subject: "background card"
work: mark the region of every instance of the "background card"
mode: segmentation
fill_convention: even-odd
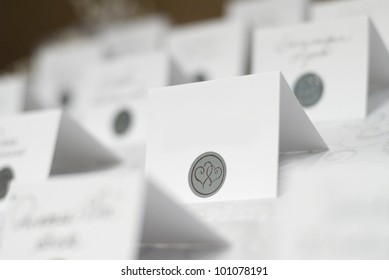
[[[88,77],[81,83],[76,91],[80,97],[71,112],[77,119],[84,128],[103,143],[115,149],[142,144],[143,146],[146,140],[145,127],[146,115],[145,108],[148,88],[166,86],[169,84],[170,68],[170,63],[167,52],[160,51],[134,54],[126,54],[110,59],[101,61],[93,70],[89,72]]]
[[[241,21],[251,28],[257,28],[273,26],[286,25],[301,22],[306,18],[307,10],[307,0],[246,0],[244,1],[231,1],[227,6],[226,11],[227,17],[233,18]]]
[[[368,15],[371,19],[376,27],[380,35],[388,48],[389,46],[389,19],[387,15],[389,11],[389,2],[385,0],[355,0],[351,1],[347,0],[340,1],[322,2],[312,4],[312,10],[311,14],[312,20],[317,21],[326,21],[330,19],[337,18],[353,17],[358,16],[363,16]]]
[[[4,115],[13,114],[21,112],[24,108],[25,103],[26,85],[26,77],[23,75],[11,75],[5,76],[0,77],[0,115]]]
[[[282,71],[310,118],[314,121],[341,119],[364,118],[367,112],[367,97],[370,83],[385,85],[389,77],[388,73],[389,57],[387,51],[370,21],[365,16],[351,19],[301,25],[294,27],[263,30],[256,31],[254,46],[254,73],[278,69]]]
[[[159,49],[165,45],[165,40],[170,28],[170,22],[168,18],[161,15],[154,15],[137,19],[124,23],[119,23],[105,27],[98,33],[96,39],[97,43],[101,48],[103,56],[112,58],[118,56],[128,54],[155,50]]]
[[[42,46],[35,55],[33,62],[33,74],[31,78],[30,90],[31,92],[29,97],[32,108],[58,108],[56,107],[72,108],[72,104],[76,103],[78,97],[74,92],[78,85],[89,71],[94,67],[93,65],[101,58],[101,51],[99,46],[90,40],[77,40],[62,44],[52,44]]]
[[[194,24],[178,28],[172,32],[169,41],[168,46],[175,63],[177,64],[180,70],[184,72],[184,76],[190,76],[193,81],[201,81],[242,75],[245,70],[246,39],[244,30],[242,25],[235,21],[221,20],[215,20],[196,24]]]

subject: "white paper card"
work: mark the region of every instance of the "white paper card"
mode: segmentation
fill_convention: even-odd
[[[25,98],[26,88],[26,77],[23,75],[12,75],[0,77],[0,115],[8,115],[12,114],[19,113],[24,109]]]
[[[280,73],[268,73],[151,90],[148,109],[149,114],[146,159],[146,176],[153,178],[164,186],[169,193],[183,203],[276,197],[277,193],[278,161],[279,153],[298,151],[325,150],[326,145],[304,112]]]
[[[224,243],[214,232],[194,218],[163,194],[153,185],[145,184],[143,171],[129,171],[126,176],[99,176],[60,178],[41,183],[27,184],[16,184],[12,186],[12,191],[7,202],[9,210],[7,214],[2,255],[2,259],[134,259],[138,257],[138,253],[142,240],[152,243],[176,243],[194,245],[202,244],[206,246],[219,246]]]
[[[8,117],[0,119],[0,169],[8,168],[12,170],[13,178],[19,182],[43,180],[47,179],[49,175],[55,175],[60,174],[94,170],[103,168],[117,163],[117,159],[111,153],[77,125],[74,121],[68,118],[59,110],[50,110],[30,113],[12,117]]]
[[[97,36],[97,43],[101,49],[104,56],[109,57],[114,57],[132,53],[156,50],[164,46],[166,38],[170,28],[170,23],[168,19],[161,15],[154,15],[145,17],[111,25],[104,26],[104,27]]]
[[[204,22],[181,27],[173,31],[169,40],[168,47],[175,62],[185,77],[191,77],[192,81],[201,81],[238,76],[244,74],[245,68],[246,41],[244,27],[239,23],[234,21],[220,20]]]
[[[357,18],[327,22],[306,24],[288,28],[258,30],[255,35],[253,65],[254,63],[254,73],[259,73],[264,71],[281,70],[312,121],[319,121],[341,119],[365,118],[367,111],[367,99],[370,86],[375,88],[388,86],[389,77],[389,55],[375,28],[366,16]]]
[[[378,32],[381,36],[387,47],[389,47],[389,17],[387,16],[389,11],[389,1],[385,0],[344,0],[340,1],[336,1],[313,3],[312,6],[311,16],[312,20],[317,21],[326,21],[330,19],[352,17],[366,15],[370,17],[376,27]]]
[[[245,23],[250,28],[256,27],[257,28],[273,26],[288,25],[301,22],[306,18],[307,10],[307,0],[246,0],[242,1],[230,1],[226,7],[226,13],[227,17],[235,19]]]
[[[146,116],[145,109],[148,89],[154,87],[161,87],[169,85],[169,79],[170,61],[167,53],[162,51],[138,54],[122,55],[113,59],[102,60],[93,70],[89,72],[88,77],[80,84],[76,91],[79,96],[77,103],[73,107],[72,113],[76,115],[82,126],[103,143],[114,148],[119,147],[136,145],[145,143],[146,138],[145,129]]]
[[[101,51],[98,46],[92,41],[84,40],[86,41],[72,41],[65,44],[54,44],[46,45],[39,49],[34,58],[31,82],[31,94],[29,101],[33,109],[40,108],[55,108],[62,107],[68,109],[72,109],[73,104],[77,103],[78,96],[74,92],[80,82],[82,82],[87,73],[93,68],[95,63],[101,58]]]

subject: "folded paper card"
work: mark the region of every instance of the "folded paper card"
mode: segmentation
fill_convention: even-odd
[[[346,18],[351,17],[368,15],[376,27],[378,32],[388,48],[389,46],[389,17],[387,16],[389,11],[389,1],[385,0],[354,0],[352,1],[346,0],[340,1],[318,2],[312,4],[311,19],[315,21],[326,21],[337,18]]]
[[[30,106],[34,109],[39,108],[56,108],[61,107],[71,109],[73,104],[76,103],[78,96],[74,93],[75,89],[85,76],[94,66],[95,62],[101,58],[101,51],[98,46],[91,40],[82,40],[78,41],[71,41],[65,44],[50,44],[42,46],[37,52],[34,57],[30,88],[31,93],[28,97]]]
[[[103,60],[90,71],[84,81],[80,83],[76,91],[79,97],[71,112],[77,117],[77,119],[84,128],[103,143],[115,149],[123,147],[144,144],[146,140],[145,128],[146,116],[145,109],[148,89],[154,87],[161,87],[169,85],[170,63],[167,53],[162,51],[156,51],[143,53],[122,55],[111,59]]]
[[[357,17],[357,18],[327,22],[306,24],[293,27],[263,30],[258,30],[255,35],[253,64],[255,73],[259,73],[264,71],[281,70],[287,80],[293,88],[297,97],[312,121],[343,119],[364,118],[367,112],[368,93],[374,91],[373,89],[382,88],[389,85],[389,54],[375,28],[367,17]]]
[[[157,89],[150,90],[148,109],[149,114],[146,159],[146,176],[160,182],[172,196],[176,196],[182,202],[198,202],[266,198],[277,196],[278,159],[280,153],[303,151],[320,151],[328,148],[306,115],[281,74],[277,72],[267,73]]]
[[[7,115],[11,114],[20,113],[24,108],[25,103],[26,83],[26,77],[23,75],[12,75],[0,77],[0,115]]]
[[[190,77],[192,81],[202,81],[236,76],[244,74],[245,68],[245,57],[247,44],[243,27],[240,23],[234,21],[222,20],[211,21],[193,24],[181,27],[173,31],[169,38],[168,47],[177,66],[183,73],[183,77]]]
[[[198,246],[225,246],[224,242],[219,236],[184,209],[178,206],[153,184],[145,184],[143,171],[128,171],[127,176],[79,176],[67,178],[59,178],[39,183],[14,184],[7,203],[8,209],[4,234],[4,245],[1,255],[1,259],[134,259],[138,257],[138,252],[142,243],[152,244]]]
[[[113,165],[118,162],[115,156],[82,129],[72,120],[68,118],[59,110],[48,110],[1,118],[0,123],[0,172],[5,172],[15,180],[19,182],[45,180],[50,175],[54,175],[86,171],[97,170]]]
[[[308,0],[246,0],[244,1],[230,1],[226,7],[226,11],[227,17],[235,19],[245,23],[249,27],[264,27],[286,25],[301,22],[306,18],[307,14]]]
[[[126,54],[148,51],[159,49],[164,46],[166,38],[170,28],[170,22],[168,18],[162,15],[152,15],[128,21],[107,25],[103,25],[101,31],[100,29],[96,37],[96,42],[102,50],[102,54],[106,57],[114,57]]]

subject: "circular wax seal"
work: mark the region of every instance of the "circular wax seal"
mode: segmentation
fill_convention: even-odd
[[[226,165],[223,159],[219,154],[212,152],[206,152],[201,155],[195,159],[190,168],[188,179],[190,187],[194,194],[200,197],[208,197],[212,196],[218,192],[221,188],[224,183],[226,176],[227,168],[226,170]]]
[[[321,98],[323,93],[324,87],[323,83],[319,76],[313,73],[307,73],[299,78],[296,83],[294,87],[294,92],[301,105],[304,107],[310,107],[318,103]]]
[[[71,92],[67,89],[63,89],[65,90],[62,90],[59,100],[60,104],[62,107],[66,107],[70,104],[71,100]]]
[[[207,79],[205,75],[203,74],[197,74],[195,78],[196,83],[197,82],[200,82],[207,81]]]
[[[9,168],[7,167],[0,170],[0,199],[3,199],[6,195],[8,191],[9,185],[9,183],[14,177],[12,170]]]
[[[114,130],[117,135],[122,135],[126,133],[128,131],[131,124],[131,115],[129,111],[127,110],[121,110],[116,116],[114,122]]]

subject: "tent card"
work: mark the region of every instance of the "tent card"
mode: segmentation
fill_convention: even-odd
[[[242,25],[233,21],[221,21],[217,20],[194,24],[178,28],[171,35],[169,41],[169,49],[177,66],[184,72],[184,77],[191,77],[192,81],[201,81],[242,75],[245,70],[245,54],[246,50],[245,33]]]
[[[312,20],[317,21],[326,21],[330,19],[351,17],[367,15],[369,16],[376,27],[378,32],[381,36],[387,47],[389,47],[389,17],[387,16],[389,11],[389,1],[385,0],[354,0],[352,1],[349,0],[345,1],[335,1],[319,3],[314,3],[312,6]]]
[[[185,203],[264,198],[276,197],[277,193],[278,161],[279,153],[299,151],[327,150],[326,145],[302,109],[283,77],[279,72],[261,74],[150,90],[148,114],[149,113],[146,161],[146,175],[165,186],[169,193]]]
[[[145,184],[143,171],[131,171],[125,176],[94,176],[74,178],[60,178],[41,183],[13,185],[8,202],[8,209],[4,235],[2,259],[136,259],[142,242],[149,244],[184,244],[196,246],[219,246],[225,243],[214,232],[172,201],[152,184]]]
[[[121,23],[105,26],[104,27],[97,36],[97,43],[102,50],[102,54],[106,57],[114,57],[132,53],[156,50],[164,46],[166,37],[170,27],[170,23],[168,19],[161,15],[153,15]]]
[[[26,86],[26,77],[23,75],[12,75],[0,77],[0,115],[6,115],[18,113],[24,109],[25,98]]]
[[[101,55],[101,50],[91,41],[84,41],[74,41],[63,44],[54,44],[43,46],[35,55],[33,66],[33,73],[31,81],[31,96],[29,102],[33,104],[32,108],[55,108],[60,107],[68,109],[72,109],[73,105],[77,103],[78,95],[74,93],[78,85],[92,68]]]
[[[13,117],[9,117],[0,119],[0,171],[3,177],[10,178],[17,181],[34,181],[47,179],[49,175],[53,175],[86,171],[103,168],[112,165],[117,162],[116,158],[108,151],[70,119],[65,116],[58,110],[50,110],[25,114]]]
[[[169,85],[169,76],[170,62],[167,53],[158,51],[139,54],[123,55],[114,59],[102,60],[87,77],[77,90],[79,94],[78,103],[72,111],[83,126],[93,135],[107,145],[116,147],[121,146],[127,146],[141,143],[145,143],[145,112],[147,89],[154,87],[160,87]]]
[[[307,24],[288,28],[261,30],[256,32],[254,46],[254,73],[278,69],[282,71],[311,120],[317,121],[341,119],[364,118],[367,113],[367,99],[370,85],[375,88],[388,86],[389,77],[389,55],[373,24],[365,17],[359,17],[351,19],[330,21],[332,22]]]
[[[285,25],[301,22],[306,18],[307,6],[307,0],[246,0],[244,1],[231,1],[226,7],[226,13],[228,17],[244,22],[248,27],[263,27]]]

